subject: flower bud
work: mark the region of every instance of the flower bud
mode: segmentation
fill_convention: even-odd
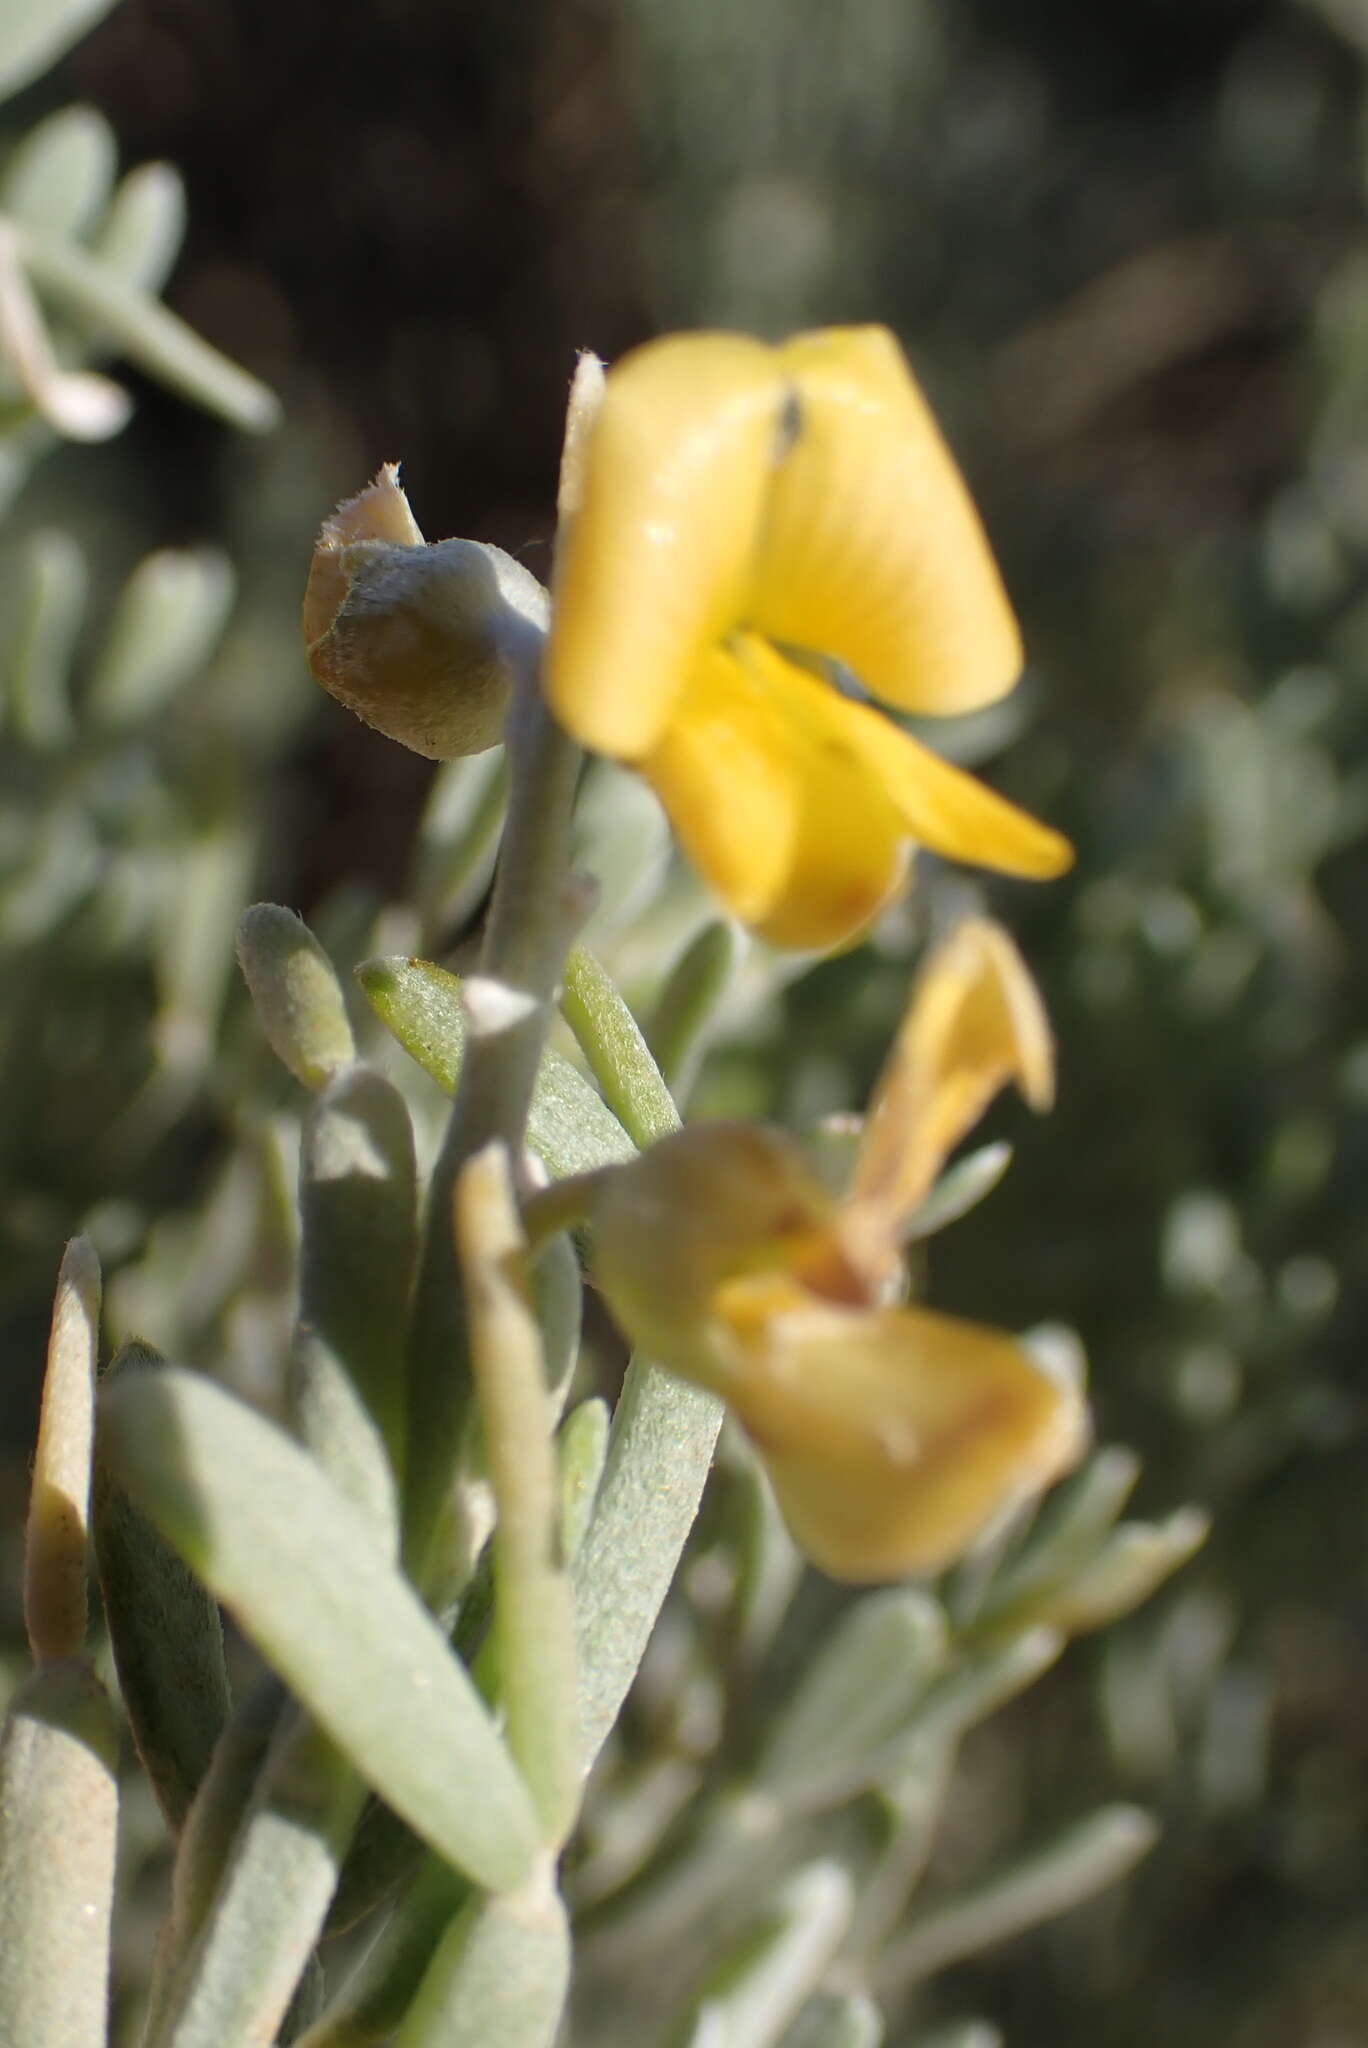
[[[379,731],[430,759],[449,759],[485,751],[500,741],[515,679],[535,666],[548,615],[546,593],[520,564],[496,547],[460,539],[425,544],[398,480],[397,466],[386,463],[368,489],[341,504],[319,533],[305,595],[302,624],[309,669],[329,693]]]

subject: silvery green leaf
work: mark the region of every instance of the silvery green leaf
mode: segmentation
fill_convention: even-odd
[[[334,1482],[368,1519],[383,1547],[397,1552],[399,1517],[397,1475],[402,1465],[406,1387],[404,1366],[409,1306],[418,1239],[418,1201],[413,1137],[406,1104],[390,1083],[368,1068],[343,1069],[314,1100],[303,1124],[300,1170],[300,1307],[289,1372],[290,1407],[299,1435]]]
[[[379,1551],[364,1520],[287,1435],[197,1374],[175,1369],[127,1376],[104,1396],[100,1431],[111,1468],[375,1790],[438,1852],[483,1883],[501,1889],[521,1882],[532,1865],[537,1830],[526,1793],[463,1667],[411,1586]]]
[[[559,2030],[570,1974],[570,1939],[564,1910],[550,1874],[544,1874],[515,1894],[470,1901],[439,1946],[395,2040],[397,2048],[550,2048]]]
[[[22,1685],[12,1699],[0,1738],[0,2006],[5,2039],[25,2048],[105,2048],[117,1812],[118,1726],[107,1695],[84,1662],[72,1660],[46,1666]]]
[[[361,963],[356,974],[371,1005],[397,1040],[448,1094],[454,1094],[461,1064],[467,1025],[458,977],[432,963],[400,956]],[[592,1087],[569,1062],[549,1050],[543,1057],[529,1116],[528,1143],[556,1179],[634,1156],[632,1141]]]

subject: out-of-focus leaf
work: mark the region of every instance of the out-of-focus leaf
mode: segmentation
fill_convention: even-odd
[[[908,1241],[924,1239],[963,1217],[979,1204],[1001,1181],[1011,1162],[1013,1148],[1004,1142],[995,1142],[977,1148],[943,1174],[904,1227],[903,1236]]]
[[[85,1663],[75,1660],[49,1665],[22,1685],[11,1702],[0,1741],[0,2009],[5,2039],[23,2048],[105,2048],[117,1811],[118,1728],[109,1700]]]
[[[717,2048],[774,2048],[825,1974],[849,1922],[854,1890],[848,1873],[834,1862],[816,1862],[796,1872],[763,1914],[759,1926],[751,1929],[713,1975],[700,2003],[714,2024]],[[700,2012],[685,2031],[684,2039],[693,2038]]]
[[[774,1716],[756,1770],[756,1784],[789,1808],[812,1809],[841,1800],[877,1778],[882,1751],[903,1726],[945,1660],[949,1637],[942,1609],[928,1594],[910,1588],[892,1588],[857,1599],[815,1652],[794,1692]]]
[[[437,944],[458,927],[475,908],[492,876],[508,792],[507,758],[503,748],[491,748],[482,753],[446,762],[438,770],[420,821],[415,876],[415,896],[424,932]]]
[[[862,1993],[821,1993],[805,2005],[794,2024],[783,2038],[782,2048],[878,2048],[884,2037],[884,2019],[871,1999]]]
[[[681,1100],[704,1048],[707,1031],[731,983],[746,944],[741,927],[727,920],[712,920],[697,933],[671,969],[657,997],[646,1036],[651,1053],[671,1091]]]
[[[277,425],[281,410],[273,393],[210,346],[157,301],[129,284],[119,272],[81,249],[21,227],[21,260],[41,292],[96,339],[112,341],[127,357],[156,378],[243,429],[263,432]]]
[[[172,165],[155,161],[135,168],[116,187],[107,212],[90,246],[95,257],[133,290],[150,295],[159,293],[170,273],[184,237],[186,221],[185,185]]]
[[[72,656],[82,621],[88,582],[85,560],[75,541],[56,531],[35,534],[23,551],[21,570],[24,580],[17,637],[9,652],[10,707],[16,733],[31,745],[45,749],[59,747],[73,731],[68,689]]]
[[[202,670],[220,639],[234,600],[235,576],[228,559],[215,549],[161,550],[146,557],[131,574],[122,591],[90,680],[84,706],[87,716],[101,726],[118,728],[136,724],[158,713],[173,694]]]
[[[183,1561],[105,1471],[98,1444],[92,1527],[102,1600],[126,1712],[141,1761],[171,1829],[179,1832],[229,1715],[231,1705],[218,1607]],[[124,1371],[161,1370],[164,1362],[147,1346],[134,1342],[125,1345],[110,1367],[105,1383],[113,1385]]]
[[[463,1668],[407,1581],[381,1556],[364,1522],[306,1455],[280,1431],[207,1381],[175,1369],[126,1377],[106,1394],[101,1426],[113,1470],[367,1780],[431,1847],[482,1882],[500,1890],[521,1883],[532,1865],[537,1831],[527,1796]]]
[[[365,962],[355,971],[371,1006],[402,1046],[448,1094],[454,1094],[460,1071],[466,1028],[459,978],[429,962],[398,957]],[[581,1074],[553,1051],[543,1057],[529,1116],[528,1143],[555,1179],[632,1157],[636,1149],[620,1124]]]
[[[1064,1582],[1093,1555],[1119,1516],[1138,1479],[1141,1464],[1134,1452],[1122,1446],[1106,1446],[1092,1456],[1082,1470],[1063,1483],[1041,1510],[1032,1529],[1018,1551],[995,1575],[971,1621],[975,1630],[991,1630],[997,1622],[1022,1610],[1024,1604]]]
[[[181,848],[170,891],[162,899],[155,937],[154,960],[160,1003],[154,1026],[154,1040],[160,1061],[171,1071],[197,1074],[210,1057],[231,969],[239,909],[248,884],[253,848],[244,819],[224,814]]]
[[[69,47],[87,33],[109,10],[114,0],[8,0],[0,24],[0,98],[7,98],[48,69]]]
[[[24,1557],[24,1617],[30,1645],[39,1664],[75,1656],[84,1642],[87,1616],[87,1535],[89,1526],[96,1362],[102,1283],[99,1262],[89,1238],[75,1237],[67,1246],[58,1275],[44,1377],[39,1432],[31,1488]]]
[[[1032,1605],[1032,1619],[1074,1635],[1096,1629],[1133,1610],[1194,1555],[1210,1531],[1210,1518],[1200,1509],[1186,1506],[1159,1523],[1127,1523],[1116,1527],[1095,1558],[1072,1579]]]
[[[117,162],[117,144],[110,125],[92,107],[72,106],[49,116],[26,136],[8,161],[0,186],[0,210],[41,232],[73,240],[82,239],[105,206],[112,192]]]
[[[900,1989],[1065,1912],[1126,1875],[1153,1847],[1159,1831],[1151,1815],[1133,1806],[1117,1805],[1098,1810],[966,1893],[924,1914],[887,1947],[876,1969],[880,1984]]]

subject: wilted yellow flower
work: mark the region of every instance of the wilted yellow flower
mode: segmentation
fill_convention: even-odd
[[[339,505],[320,531],[306,588],[302,624],[309,669],[326,690],[369,724],[429,759],[448,759],[484,751],[501,741],[511,692],[519,675],[533,668],[546,620],[546,595],[534,577],[501,549],[461,538],[426,544],[392,464],[385,464],[367,489]]]
[[[624,1330],[655,1358],[725,1398],[757,1447],[796,1540],[832,1576],[864,1582],[943,1568],[1004,1513],[1067,1470],[1085,1447],[1086,1413],[1080,1392],[1049,1375],[1008,1335],[895,1301],[903,1232],[949,1150],[1009,1079],[1037,1109],[1051,1101],[1052,1059],[1048,1026],[1030,976],[1004,932],[984,920],[963,924],[924,970],[871,1107],[851,1185],[840,1199],[831,1194],[786,1133],[733,1123],[685,1129],[604,1178],[594,1206],[594,1277]]]
[[[721,332],[668,337],[642,347],[614,366],[579,455],[576,510],[559,541],[545,687],[558,719],[588,748],[637,765],[657,790],[692,861],[736,914],[778,944],[826,948],[856,936],[900,885],[910,844],[1021,875],[1049,878],[1069,866],[1068,844],[833,685],[823,666],[837,661],[884,704],[915,713],[954,714],[987,705],[1009,692],[1021,668],[1019,631],[963,480],[891,334],[875,327],[803,333],[777,348]]]

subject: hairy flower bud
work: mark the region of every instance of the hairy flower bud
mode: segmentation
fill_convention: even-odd
[[[310,671],[329,693],[372,726],[427,758],[448,759],[484,751],[500,742],[514,680],[535,665],[548,614],[546,594],[526,569],[498,548],[462,539],[426,544],[392,465],[386,463],[368,488],[340,506],[321,528],[303,605],[303,632]]]

